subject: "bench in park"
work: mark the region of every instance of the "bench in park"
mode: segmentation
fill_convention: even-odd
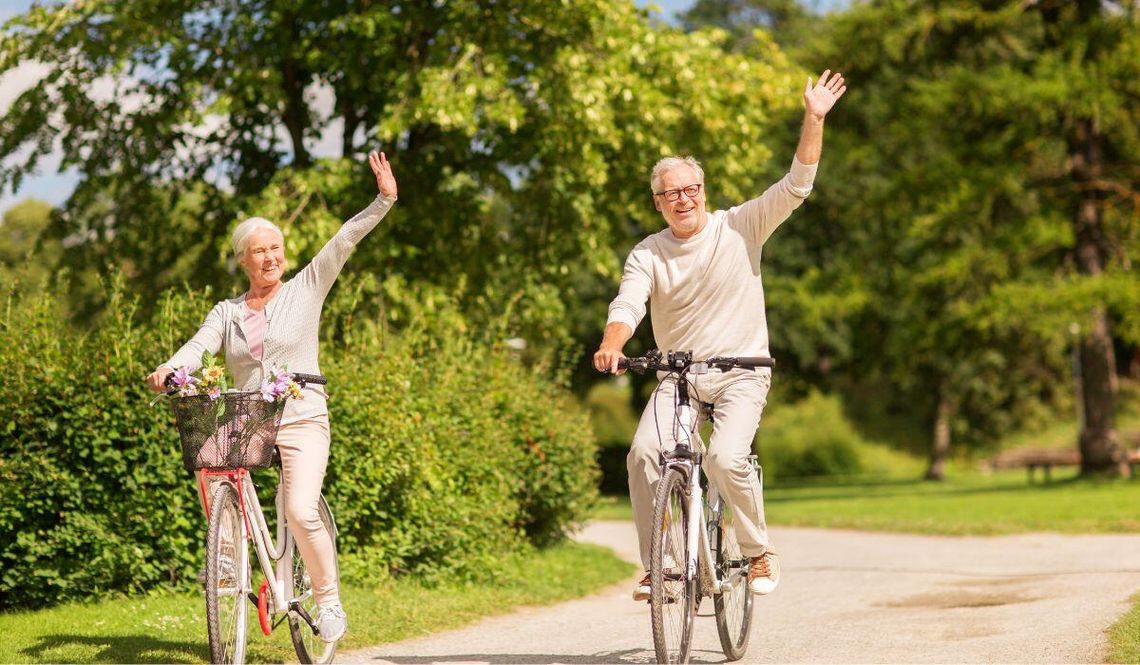
[[[1029,482],[1034,483],[1035,473],[1038,468],[1042,469],[1045,482],[1051,482],[1051,469],[1056,466],[1080,466],[1080,453],[1074,448],[1056,449],[1032,448],[1009,451],[1000,453],[991,459],[989,463],[990,468],[997,469],[1026,468]],[[1132,476],[1136,478],[1136,466],[1140,461],[1140,449],[1130,449],[1127,454],[1128,462],[1133,471]]]

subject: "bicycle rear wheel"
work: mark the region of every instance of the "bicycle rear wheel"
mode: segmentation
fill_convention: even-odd
[[[753,595],[749,589],[747,580],[748,562],[741,552],[736,534],[734,513],[722,500],[720,513],[716,522],[716,551],[715,556],[716,576],[718,583],[728,582],[731,586],[726,590],[714,594],[714,607],[718,632],[723,651],[728,661],[737,661],[745,655],[750,638],[753,613]]]
[[[250,579],[246,527],[239,505],[237,489],[229,482],[220,482],[214,490],[210,504],[210,516],[206,544],[206,582],[207,626],[211,663],[244,663],[247,632],[247,595],[250,590]]]
[[[294,612],[289,612],[288,617],[291,637],[300,663],[321,665],[332,662],[338,643],[328,643],[319,638],[303,619]],[[315,621],[318,617],[318,605],[312,593],[311,579],[295,541],[292,547],[292,597],[300,602],[301,606]],[[322,495],[319,504],[319,511],[322,523],[332,539],[334,554],[336,550],[336,531],[331,510]],[[336,575],[339,582],[339,568]]]
[[[688,576],[686,568],[689,554],[687,546],[689,492],[686,475],[676,469],[669,469],[658,485],[654,510],[651,550],[651,614],[654,645],[658,663],[687,663],[689,659],[695,607],[696,580]]]

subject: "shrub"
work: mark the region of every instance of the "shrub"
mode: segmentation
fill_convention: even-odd
[[[868,445],[844,417],[838,397],[812,392],[806,399],[791,405],[782,405],[763,416],[758,435],[758,452],[766,480],[814,476],[853,474],[863,471],[859,450]]]
[[[342,337],[324,342],[322,371],[330,378],[333,449],[325,490],[336,514],[350,574],[448,571],[449,577],[493,574],[499,555],[560,540],[568,527],[586,517],[594,497],[593,438],[586,415],[549,375],[522,366],[505,351],[482,344],[445,299],[428,315],[405,308],[406,330],[394,335],[378,320],[351,320],[353,292],[341,289],[337,303],[329,303]],[[87,334],[70,329],[56,314],[59,297],[49,292],[36,299],[8,299],[0,323],[6,342],[0,350],[0,408],[6,416],[0,458],[0,608],[36,607],[107,591],[137,592],[160,584],[190,581],[200,565],[204,525],[190,475],[181,466],[170,410],[149,407],[143,377],[194,331],[215,298],[206,292],[162,294],[154,321],[139,324],[134,305],[115,287],[100,326]]]

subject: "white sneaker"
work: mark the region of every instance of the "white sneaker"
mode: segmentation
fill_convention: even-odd
[[[343,638],[347,630],[347,617],[339,601],[334,601],[320,605],[318,624],[319,637],[326,642],[336,642]]]
[[[770,548],[760,556],[751,558],[748,573],[749,587],[754,594],[765,595],[774,591],[780,580],[780,560],[778,554]]]

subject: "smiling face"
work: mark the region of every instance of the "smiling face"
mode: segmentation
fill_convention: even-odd
[[[703,178],[688,164],[681,164],[670,169],[661,175],[655,192],[665,192],[685,188],[695,184],[701,184],[700,190],[693,197],[682,192],[678,200],[670,201],[664,196],[655,194],[653,198],[656,209],[660,212],[675,236],[680,239],[689,238],[703,229],[706,223],[705,202],[705,194],[703,186]]]
[[[284,241],[280,234],[269,228],[258,228],[249,235],[244,251],[238,261],[249,277],[251,287],[258,288],[271,287],[281,281],[285,267]]]

